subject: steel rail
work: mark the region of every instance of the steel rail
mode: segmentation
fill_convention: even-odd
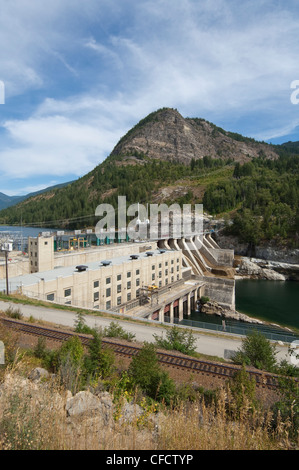
[[[167,366],[179,369],[187,370],[191,370],[196,373],[216,376],[229,379],[233,378],[236,373],[241,370],[241,366],[224,364],[211,361],[192,358],[181,355],[157,351],[158,361]],[[91,335],[84,335],[79,333],[62,331],[58,329],[30,324],[17,320],[0,317],[0,321],[9,327],[27,334],[31,334],[37,336],[43,336],[56,341],[64,341],[69,339],[75,335],[79,337],[83,344],[88,346],[92,339]],[[257,387],[277,388],[278,384],[278,376],[267,372],[246,369],[250,376],[254,377]],[[103,347],[108,347],[114,350],[116,354],[128,357],[132,357],[138,354],[142,347],[130,345],[118,342],[110,341],[106,339],[102,339]]]

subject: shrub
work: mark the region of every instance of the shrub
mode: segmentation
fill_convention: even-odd
[[[115,362],[115,356],[113,352],[109,349],[102,349],[102,340],[101,336],[97,331],[93,331],[93,338],[90,343],[88,349],[88,355],[84,359],[84,370],[85,374],[90,375],[94,378],[100,376],[104,378],[112,373],[113,366]]]
[[[11,364],[17,359],[19,350],[18,345],[19,333],[6,326],[0,321],[0,338],[3,343],[5,348],[4,353],[5,353],[4,362],[4,366],[0,365],[0,369],[4,369]]]
[[[165,339],[154,334],[155,341],[157,346],[163,349],[172,350],[176,350],[188,355],[193,354],[196,348],[195,345],[196,339],[193,335],[192,331],[189,331],[175,326],[166,332],[166,339]]]
[[[44,359],[47,353],[46,348],[46,339],[43,337],[38,337],[38,341],[36,346],[35,347],[33,352],[35,357],[42,359]]]
[[[230,400],[228,400],[228,408],[230,413],[234,419],[238,419],[240,417],[240,413],[244,412],[245,409],[252,412],[253,410],[258,408],[258,402],[256,398],[256,384],[254,378],[251,379],[243,364],[242,369],[236,373],[234,377],[228,382]]]
[[[145,343],[143,347],[138,354],[139,355],[133,357],[129,369],[129,374],[133,379],[135,384],[141,388],[149,397],[159,401],[163,401],[167,404],[171,404],[170,403],[175,394],[175,385],[173,381],[169,376],[167,372],[161,370],[159,365],[155,347],[153,344]]]
[[[23,314],[21,312],[19,308],[14,308],[10,306],[5,312],[5,314],[9,317],[15,319],[19,319],[20,321],[23,317]]]
[[[279,389],[280,399],[275,403],[273,407],[274,417],[274,425],[276,428],[280,426],[279,425],[280,420],[284,421],[289,423],[289,433],[292,438],[298,438],[299,426],[299,387],[298,383],[294,377],[280,377],[279,380]]]
[[[85,316],[83,312],[79,312],[77,315],[77,318],[75,322],[75,331],[78,333],[88,334],[92,334],[93,331],[94,330],[87,325],[86,326]]]
[[[233,358],[233,362],[240,364],[251,365],[259,369],[271,372],[275,370],[276,365],[275,350],[275,345],[272,345],[268,339],[261,333],[256,331],[253,331],[248,334],[245,339],[242,340],[242,345]]]
[[[77,336],[74,336],[68,340],[64,343],[62,345],[57,353],[54,357],[55,362],[56,362],[55,366],[58,368],[58,372],[62,383],[67,389],[72,391],[72,393],[76,393],[81,387],[83,378],[82,373],[83,362],[84,356],[84,349],[82,344],[80,340]]]
[[[103,336],[108,337],[116,337],[127,340],[128,341],[133,341],[135,338],[135,334],[128,332],[125,331],[122,326],[121,326],[116,322],[112,321],[109,326],[105,328],[103,332]]]

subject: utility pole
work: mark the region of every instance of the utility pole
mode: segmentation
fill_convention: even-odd
[[[12,240],[9,240],[9,241],[2,244],[1,250],[5,252],[5,256],[6,274],[6,294],[9,295],[9,288],[8,269],[8,253],[12,251],[12,244],[13,246]]]
[[[8,273],[8,252],[9,251],[5,250],[5,255],[6,271],[6,294],[9,295],[9,290]]]

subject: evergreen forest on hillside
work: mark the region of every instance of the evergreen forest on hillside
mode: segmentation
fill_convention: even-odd
[[[292,152],[298,151],[296,143],[291,145],[278,146],[280,156],[274,161],[261,156],[243,164],[229,159],[213,159],[208,156],[198,160],[192,159],[190,166],[171,161],[154,160],[136,151],[129,156],[110,156],[101,164],[88,174],[66,187],[57,189],[30,199],[0,212],[0,223],[10,225],[19,225],[21,221],[26,225],[51,227],[74,228],[94,227],[97,221],[95,214],[96,207],[103,202],[111,204],[117,210],[118,196],[126,196],[127,204],[140,203],[152,203],[159,189],[172,185],[182,185],[186,191],[175,200],[164,200],[158,202],[186,204],[203,203],[204,211],[215,216],[225,216],[232,221],[228,228],[229,233],[237,235],[239,239],[254,245],[264,240],[272,240],[285,241],[292,246],[298,246],[298,223],[299,189],[298,180],[299,156]],[[201,189],[202,197],[198,196],[196,189]]]
[[[298,242],[297,235],[299,228],[298,208],[299,198],[299,156],[283,154],[276,160],[269,160],[262,158],[255,159],[242,165],[236,162],[232,179],[210,185],[204,194],[203,203],[206,210],[214,215],[235,210],[232,217],[233,223],[229,228],[228,232],[238,236],[240,240],[257,245],[260,241],[274,239],[289,240],[293,246],[297,246]]]
[[[82,227],[95,224],[95,208],[103,202],[110,204],[117,208],[118,196],[126,196],[127,204],[140,203],[151,203],[153,194],[158,188],[173,184],[179,180],[187,178],[189,180],[207,175],[216,170],[232,164],[232,160],[214,159],[206,157],[199,161],[192,161],[190,165],[159,160],[150,160],[144,155],[135,152],[134,157],[137,163],[126,156],[109,157],[88,174],[68,186],[28,200],[6,210],[0,211],[0,223],[9,225],[20,224],[21,219],[23,224],[39,226],[56,226],[72,228]],[[175,201],[166,201],[170,203],[177,202],[181,204],[195,202],[191,191],[188,191],[187,195]],[[228,173],[232,173],[232,165]]]

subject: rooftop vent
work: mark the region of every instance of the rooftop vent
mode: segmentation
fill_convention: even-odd
[[[79,272],[87,271],[85,270],[89,267],[85,265],[78,265],[77,267],[76,265],[76,268],[78,271]]]
[[[103,261],[101,262],[103,266],[109,266],[111,263],[111,261]]]
[[[133,255],[135,254],[131,255],[130,254],[130,258],[133,260],[134,259],[138,259],[139,257],[139,255]]]

